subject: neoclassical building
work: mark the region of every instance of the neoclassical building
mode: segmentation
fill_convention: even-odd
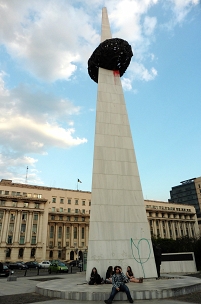
[[[88,246],[89,222],[90,218],[91,192],[49,187],[31,185],[27,184],[14,183],[10,180],[6,180],[2,179],[0,183],[0,261],[24,261],[35,260],[39,261],[47,259],[60,259],[65,261],[77,259],[82,259],[83,255],[87,250]],[[183,205],[157,201],[145,200],[145,205],[147,216],[150,226],[151,235],[159,236],[163,238],[177,238],[186,235],[193,237],[199,236],[198,223],[194,206]]]
[[[145,200],[145,204],[148,221],[149,221],[151,234],[157,237],[166,238],[171,238],[176,239],[184,236],[195,237],[199,237],[200,233],[197,219],[196,212],[194,206],[188,205],[179,204],[175,204],[164,202],[159,201]]]
[[[77,258],[82,258],[82,254],[87,250],[88,240],[89,222],[91,199],[91,192],[72,190],[15,183],[10,180],[1,180],[0,185],[0,260],[15,261],[24,260],[22,261],[37,260],[54,259],[71,260]]]

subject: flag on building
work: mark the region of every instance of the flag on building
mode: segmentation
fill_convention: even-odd
[[[78,181],[80,183],[82,183],[79,178]]]

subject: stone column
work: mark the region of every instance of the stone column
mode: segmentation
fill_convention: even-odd
[[[4,242],[4,244],[7,243],[7,235],[9,227],[10,219],[9,220],[10,212],[7,210],[5,210],[3,218],[2,227],[2,233],[1,244],[2,246]]]
[[[29,213],[27,213],[27,218],[25,223],[23,220],[21,220],[21,224],[26,223],[26,230],[25,239],[26,243],[30,243],[31,245],[32,231],[32,215]]]
[[[180,222],[178,220],[177,225],[178,237],[181,237],[181,231],[180,226]]]
[[[182,222],[183,233],[185,237],[187,234],[186,227],[186,223],[184,222]]]
[[[62,241],[62,247],[66,247],[66,227],[64,222],[63,224],[63,228]]]
[[[189,237],[193,237],[192,231],[191,228],[190,222],[188,222],[188,225]]]
[[[73,224],[71,224],[71,228],[70,231],[71,229],[70,234],[70,247],[74,247],[74,229]]]
[[[78,226],[78,246],[80,249],[81,245],[81,228],[82,228],[80,224]]]
[[[153,234],[157,236],[157,232],[156,221],[155,219],[151,220],[153,221]]]
[[[175,224],[176,223],[172,221],[171,224],[172,231],[172,235],[173,239],[176,239]]]
[[[84,226],[86,227],[85,238],[85,246],[89,247],[88,246],[88,242],[89,230],[89,226],[88,225]]]
[[[170,235],[168,222],[166,219],[165,223],[166,237],[166,238],[170,238]]]
[[[58,247],[58,225],[59,224],[55,223],[55,234],[54,243],[55,241],[54,245],[57,249]]]
[[[17,243],[19,243],[20,234],[21,230],[20,227],[21,229],[20,225],[21,215],[21,211],[18,210],[17,213],[16,220],[14,237],[13,237],[15,245]]]
[[[162,221],[160,219],[159,222],[159,229],[161,238],[164,238],[163,227]]]

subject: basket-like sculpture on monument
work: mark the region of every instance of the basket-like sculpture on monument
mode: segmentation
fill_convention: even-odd
[[[88,61],[88,72],[91,79],[98,83],[98,71],[99,67],[109,70],[118,71],[121,77],[125,72],[130,63],[133,53],[131,47],[128,43],[128,42],[122,39],[118,38],[111,38],[113,39],[108,39],[101,43],[100,44],[95,50],[91,56]]]

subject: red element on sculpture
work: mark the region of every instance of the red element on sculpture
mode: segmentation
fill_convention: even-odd
[[[114,77],[120,76],[120,74],[119,70],[113,70]]]

